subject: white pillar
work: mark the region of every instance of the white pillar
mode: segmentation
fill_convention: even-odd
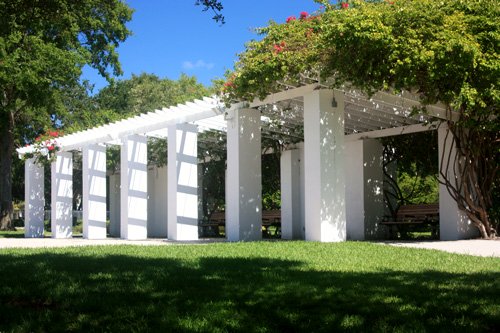
[[[110,221],[109,232],[110,236],[115,237],[120,237],[120,214],[121,206],[120,202],[121,194],[121,189],[120,182],[121,178],[119,174],[110,174],[109,177],[109,203]]]
[[[348,167],[346,169],[346,204],[347,238],[354,240],[376,239],[383,236],[384,230],[378,224],[383,217],[384,213],[383,182],[383,147],[379,141],[374,139],[368,139],[345,142],[345,162]]]
[[[342,92],[329,90],[316,90],[304,96],[304,133],[305,155],[305,228],[306,240],[310,240],[326,242],[342,241],[346,240],[345,193],[344,150],[344,97]]]
[[[120,205],[120,237],[124,239],[133,240],[147,239],[147,137],[139,135],[131,135],[124,139],[121,149],[121,172],[120,176],[121,180]]]
[[[168,219],[167,208],[168,197],[167,195],[168,181],[167,166],[159,167],[155,166],[149,168],[148,173],[148,223],[147,225],[148,237],[155,238],[167,238],[168,233],[167,230],[167,223]]]
[[[73,205],[73,167],[72,152],[58,152],[57,155],[56,161],[51,163],[51,230],[53,238],[72,238]]]
[[[456,202],[449,193],[445,185],[439,183],[439,212],[440,240],[455,240],[471,238],[479,236],[479,232],[465,214],[459,210]],[[439,167],[441,170],[445,171],[449,179],[454,179],[455,175],[453,170],[455,165],[441,165],[448,160],[448,155],[450,161],[454,161],[456,154],[456,147],[455,143],[452,139],[452,135],[449,131],[445,123],[442,123],[438,130]],[[443,179],[440,173],[440,179]]]
[[[243,241],[260,240],[262,236],[262,198],[261,169],[261,143],[260,120],[260,111],[255,109],[240,109],[232,111],[227,120],[227,169],[226,192],[226,236],[229,241]]]
[[[203,163],[199,163],[197,168],[198,172],[198,221],[204,220],[203,219],[204,215],[203,204],[204,197],[203,193],[204,169],[204,165]]]
[[[282,151],[281,156],[281,219],[282,239],[303,239],[303,234],[304,226],[302,216],[301,193],[301,189],[300,179],[301,175],[300,164],[300,153],[299,149]]]
[[[83,148],[82,155],[82,174],[83,180],[82,184],[83,216],[83,237],[89,239],[102,239],[106,238],[106,164],[106,146],[94,144]]]
[[[25,165],[25,226],[24,233],[26,238],[44,237],[44,208],[45,204],[44,193],[44,168],[35,163],[33,158],[26,160]]]
[[[198,177],[197,154],[197,126],[192,124],[178,124],[168,127],[168,238],[175,240],[198,240]]]

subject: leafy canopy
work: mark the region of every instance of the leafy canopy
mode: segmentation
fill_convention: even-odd
[[[324,4],[323,12],[295,19],[289,18],[285,24],[270,22],[269,26],[257,31],[265,37],[261,40],[249,42],[223,88],[228,100],[261,98],[282,88],[282,83],[297,84],[311,77],[326,82],[333,79],[333,84],[338,85],[348,82],[370,93],[382,89],[411,89],[420,93],[425,102],[431,103],[440,101],[449,105],[455,110],[476,116],[498,114],[499,94],[497,83],[500,72],[499,52],[500,38],[498,23],[500,8],[495,0],[412,1],[408,0],[391,1],[354,1],[347,4],[330,5],[327,1],[318,1]]]
[[[97,69],[101,75],[109,78],[111,70],[114,75],[122,73],[115,48],[128,37],[130,33],[124,24],[131,19],[132,11],[122,1],[116,0],[103,1],[95,0],[76,1],[60,0],[40,3],[24,0],[0,1],[0,57],[2,65],[0,69],[0,101],[2,105],[0,112],[6,112],[5,105],[15,109],[15,103],[24,103],[34,106],[46,105],[56,88],[73,84],[79,79],[82,68],[86,63]]]

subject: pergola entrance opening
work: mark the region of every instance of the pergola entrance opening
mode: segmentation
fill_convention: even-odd
[[[379,222],[384,213],[383,194],[382,147],[376,138],[432,130],[438,130],[440,156],[447,156],[445,141],[447,128],[439,119],[446,119],[445,109],[439,105],[427,106],[427,115],[414,116],[412,109],[421,106],[417,97],[409,93],[394,95],[382,91],[369,98],[355,89],[333,90],[313,84],[286,90],[272,95],[262,101],[236,103],[227,109],[216,99],[210,98],[156,111],[60,138],[63,149],[52,164],[52,213],[51,218],[53,237],[71,237],[72,182],[70,178],[72,167],[71,151],[78,149],[83,151],[83,194],[84,238],[106,238],[106,145],[117,144],[120,148],[120,173],[109,181],[111,228],[114,234],[126,239],[143,239],[154,236],[177,240],[196,240],[199,236],[199,222],[205,218],[199,208],[201,190],[198,148],[211,143],[209,137],[201,135],[209,129],[225,133],[227,153],[225,191],[225,213],[226,237],[230,242],[262,239],[262,172],[261,168],[262,140],[267,138],[278,140],[281,148],[281,212],[282,238],[312,240],[325,242],[379,238],[385,232]],[[29,160],[26,164],[26,237],[40,237],[44,218],[39,213],[43,203],[43,181],[39,167]],[[457,239],[469,237],[474,231],[444,187],[440,185],[440,239]],[[167,138],[168,144],[167,168],[147,168],[147,136]],[[17,150],[21,155],[31,148],[27,147]]]

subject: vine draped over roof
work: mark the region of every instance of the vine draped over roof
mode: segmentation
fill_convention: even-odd
[[[497,111],[499,95],[497,83],[500,72],[498,47],[500,39],[498,28],[499,6],[495,0],[475,0],[429,1],[396,0],[376,2],[370,1],[356,1],[330,6],[327,1],[320,1],[324,6],[321,12],[310,15],[303,13],[296,17],[289,17],[286,23],[271,22],[268,26],[257,31],[265,37],[259,41],[250,41],[240,56],[233,72],[229,74],[222,90],[228,100],[262,98],[274,92],[283,90],[283,84],[298,85],[312,77],[333,86],[349,82],[369,93],[385,89],[409,89],[420,92],[424,102],[432,103],[440,101],[450,105],[456,110]]]

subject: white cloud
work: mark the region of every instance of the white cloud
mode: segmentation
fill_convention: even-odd
[[[213,68],[214,68],[215,65],[212,63],[208,63],[203,60],[197,60],[196,62],[188,61],[184,61],[182,64],[182,68],[185,70],[201,69],[205,69],[209,70]]]

